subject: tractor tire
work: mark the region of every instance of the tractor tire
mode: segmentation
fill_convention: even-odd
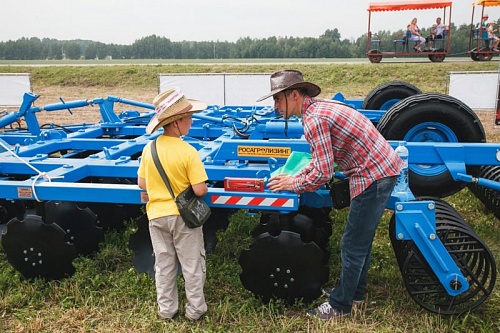
[[[466,104],[451,96],[438,94],[421,94],[406,98],[393,106],[381,119],[377,127],[380,133],[388,140],[404,140],[408,142],[471,142],[482,143],[486,142],[486,136],[482,125],[478,117]],[[427,195],[437,197],[444,197],[454,194],[464,187],[466,183],[455,182],[451,176],[445,165],[423,165],[409,164],[409,184],[414,196],[422,196]]]
[[[388,110],[395,104],[401,100],[413,95],[422,93],[418,88],[406,82],[400,81],[392,81],[381,84],[370,91],[364,100],[361,109],[376,110]]]

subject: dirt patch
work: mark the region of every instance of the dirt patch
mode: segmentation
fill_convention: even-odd
[[[55,87],[51,86],[49,87],[37,87],[35,93],[41,96],[35,101],[35,106],[40,107],[49,104],[60,103],[60,97],[66,102],[76,100],[102,98],[109,96],[114,96],[150,104],[158,92],[156,89],[151,89],[131,87],[109,87],[105,88],[99,87]],[[66,111],[41,112],[37,115],[40,125],[47,124],[55,124],[60,125],[76,123],[95,123],[101,120],[98,106],[88,107],[73,109],[73,115]],[[488,142],[500,142],[500,126],[494,125],[495,117],[495,112],[492,110],[478,110],[476,113],[481,121],[485,130]],[[138,110],[138,108],[120,103],[115,103],[115,113],[118,114],[126,110]]]
[[[494,110],[485,111],[483,110],[479,111],[477,110],[475,111],[483,126],[486,134],[487,142],[500,142],[500,126],[495,125],[495,114]]]
[[[113,96],[145,103],[152,103],[153,98],[157,95],[158,91],[156,90],[141,88],[124,88],[115,87],[103,89],[102,87],[88,87],[84,88],[78,87],[41,87],[34,92],[41,96],[35,101],[35,106],[41,107],[50,104],[61,103],[60,98],[67,102],[77,100],[92,100],[98,98],[105,98],[109,96]],[[51,123],[60,125],[76,123],[97,123],[101,118],[98,106],[90,106],[72,109],[73,115],[66,111],[41,112],[37,115],[40,125]],[[115,113],[118,114],[126,110],[138,110],[138,108],[120,103],[115,103]]]

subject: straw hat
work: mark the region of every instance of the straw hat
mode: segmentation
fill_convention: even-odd
[[[202,111],[207,108],[207,104],[203,102],[196,100],[187,99],[179,88],[173,88],[159,94],[154,98],[153,103],[155,106],[156,113],[146,127],[146,133],[150,134],[170,123],[185,117],[193,113]]]
[[[315,84],[308,82],[304,81],[303,77],[301,72],[296,70],[284,70],[273,73],[270,78],[271,88],[271,93],[268,94],[258,99],[257,102],[268,98],[282,91],[289,89],[297,89],[302,88],[306,89],[309,96],[314,97],[318,95],[321,91],[320,87]]]

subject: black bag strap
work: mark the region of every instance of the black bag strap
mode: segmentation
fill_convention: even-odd
[[[175,197],[169,181],[168,177],[163,168],[159,159],[156,146],[156,138],[152,143],[151,147],[151,151],[154,163],[157,168],[159,173],[168,189],[173,199],[175,200]]]

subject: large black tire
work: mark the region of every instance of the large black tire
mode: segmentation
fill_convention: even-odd
[[[376,110],[388,110],[399,101],[413,95],[420,94],[422,93],[420,89],[406,82],[400,81],[392,81],[381,84],[370,91],[364,100],[361,109]]]
[[[406,98],[393,106],[382,118],[377,127],[380,133],[388,140],[404,140],[408,142],[471,142],[482,143],[487,142],[484,129],[478,117],[466,104],[451,96],[438,94],[421,94]],[[426,195],[438,197],[444,197],[454,194],[464,187],[465,183],[455,182],[444,165],[430,166],[410,164],[409,171],[409,181],[411,190],[415,196],[422,196]]]

